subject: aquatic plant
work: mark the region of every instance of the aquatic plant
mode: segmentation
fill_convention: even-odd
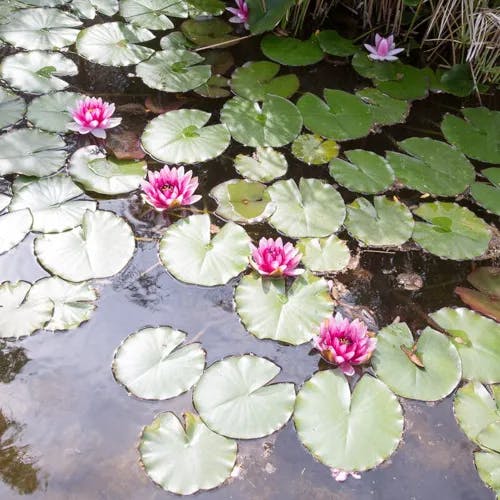
[[[248,21],[249,17],[249,9],[247,4],[245,0],[235,0],[237,7],[229,7],[225,9],[230,12],[234,15],[228,20],[232,23],[236,23],[239,24],[243,23],[246,29],[249,29]]]
[[[364,44],[365,48],[371,53],[367,56],[373,60],[384,61],[394,61],[398,59],[397,54],[401,53],[405,49],[401,48],[396,48],[394,41],[394,36],[390,35],[389,37],[385,38],[378,34],[375,34],[375,45]]]
[[[289,276],[295,276],[300,274],[305,270],[301,269],[296,269],[302,256],[292,243],[288,242],[284,245],[282,240],[279,236],[275,241],[271,238],[267,239],[264,237],[260,239],[258,248],[251,243],[252,253],[251,265],[262,275],[274,277]]]
[[[86,134],[90,133],[96,137],[102,139],[106,138],[106,129],[115,127],[120,124],[122,119],[117,117],[111,118],[115,110],[115,105],[102,100],[102,98],[87,97],[77,102],[74,108],[70,109],[71,115],[75,123],[68,124],[68,128],[81,134]]]

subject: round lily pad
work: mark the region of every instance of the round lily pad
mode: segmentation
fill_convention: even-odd
[[[360,75],[366,78],[382,81],[395,80],[398,76],[398,71],[401,71],[403,64],[399,61],[392,62],[386,61],[380,61],[372,60],[365,51],[359,51],[352,57],[352,66]]]
[[[321,30],[317,36],[321,49],[328,54],[341,57],[346,57],[355,54],[359,49],[352,41],[343,37],[337,32],[334,30]]]
[[[237,96],[226,102],[221,112],[221,120],[228,128],[233,138],[244,145],[255,147],[260,146],[266,146],[279,147],[287,144],[295,139],[302,128],[302,118],[298,110],[293,103],[281,97],[268,94],[263,100],[262,105]]]
[[[236,310],[247,330],[256,337],[262,339],[270,339],[294,345],[302,344],[309,341],[318,332],[321,322],[332,314],[332,302],[326,281],[309,273],[305,273],[297,277],[288,289],[284,279],[266,279],[254,273],[243,277],[235,290],[235,298]]]
[[[132,258],[135,248],[135,242],[132,230],[124,220],[111,212],[98,210],[94,212],[88,211],[84,214],[81,226],[62,233],[41,235],[36,238],[34,244],[35,254],[39,262],[47,271],[68,281],[79,282],[91,279],[109,277],[121,271]]]
[[[302,261],[305,266],[313,272],[326,273],[340,271],[346,267],[350,260],[350,253],[346,242],[340,239],[335,235],[331,235],[326,238],[303,238],[298,241],[296,247],[302,254]]]
[[[309,39],[304,41],[290,37],[279,37],[273,34],[266,34],[261,42],[261,49],[265,56],[274,61],[287,66],[305,66],[315,64],[323,59],[324,54],[315,35]]]
[[[377,80],[374,82],[379,90],[388,95],[396,99],[407,100],[421,99],[427,97],[429,88],[429,76],[427,68],[417,68],[413,66],[404,64],[400,64],[397,69],[396,77],[387,81],[383,81]]]
[[[33,220],[31,212],[27,209],[14,212],[10,212],[0,216],[0,233],[2,236],[0,242],[0,255],[10,250],[19,244],[26,236],[30,231],[32,226]]]
[[[285,425],[292,415],[295,401],[295,387],[293,383],[279,383],[269,384],[281,371],[280,367],[267,359],[252,355],[229,356],[211,365],[204,373],[193,391],[193,404],[206,425],[215,432],[224,436],[240,439],[260,438],[273,433]]]
[[[484,182],[477,182],[473,183],[470,189],[471,194],[475,201],[488,211],[497,215],[500,215],[500,168],[493,167],[482,170],[481,174],[486,177],[491,184]]]
[[[339,146],[334,140],[325,139],[318,135],[314,134],[302,134],[292,143],[292,152],[296,158],[310,165],[320,165],[328,162],[337,156],[339,152]]]
[[[186,37],[189,40],[198,46],[206,46],[213,45],[224,42],[229,42],[238,38],[231,34],[233,30],[230,24],[219,18],[210,18],[197,20],[193,19],[189,19],[183,22],[180,27],[182,32]]]
[[[382,380],[390,389],[398,395],[407,398],[428,401],[434,401],[444,398],[454,390],[461,378],[461,361],[456,348],[447,336],[430,328],[425,328],[416,342],[406,323],[394,323],[380,330],[377,335],[377,346],[372,359],[372,365],[378,378]],[[417,365],[409,356],[414,355],[423,366]]]
[[[211,117],[210,113],[194,109],[182,109],[165,113],[152,120],[146,127],[141,139],[143,147],[150,155],[159,160],[169,163],[193,163],[202,162],[217,157],[228,147],[230,140],[230,135],[226,127],[220,124],[205,126]]]
[[[176,16],[180,13],[177,4],[183,4],[183,1],[161,0],[120,0],[120,15],[131,24],[152,30],[160,30],[164,31],[174,28],[174,25],[168,16]],[[185,17],[184,14],[179,17]]]
[[[139,449],[142,464],[146,473],[154,482],[167,491],[181,495],[189,495],[201,490],[213,489],[223,483],[230,475],[236,462],[237,452],[237,445],[235,441],[219,435],[211,431],[196,414],[184,413],[185,422],[184,426],[172,412],[165,412],[155,417],[154,421],[148,426],[144,427],[140,438]]]
[[[160,39],[160,46],[162,50],[179,49],[188,49],[196,46],[186,38],[182,32],[178,31],[175,31],[166,35]],[[182,1],[179,5],[183,5]]]
[[[439,202],[423,203],[413,213],[427,222],[415,222],[413,240],[427,251],[440,257],[455,260],[473,259],[480,256],[487,250],[491,237],[487,224],[468,209],[453,203]]]
[[[257,147],[252,156],[238,154],[234,161],[235,168],[240,175],[253,181],[266,183],[271,181],[286,174],[288,168],[288,164],[284,155],[270,147]]]
[[[201,215],[193,215],[179,221],[169,227],[160,241],[159,256],[164,266],[175,277],[184,282],[208,286],[223,285],[243,271],[248,266],[248,257],[250,253],[250,239],[245,230],[233,222],[228,222],[211,239],[210,230],[210,217],[206,214]]]
[[[205,367],[205,352],[199,343],[193,343],[180,347],[186,339],[187,334],[169,327],[158,327],[156,328],[144,328],[130,335],[120,344],[115,353],[112,366],[113,373],[118,382],[134,395],[140,398],[161,400],[175,397],[187,391],[198,381]]]
[[[373,123],[380,125],[390,125],[400,123],[404,123],[410,111],[410,106],[409,102],[391,97],[377,89],[373,88],[366,88],[356,92],[356,95],[361,98],[365,103],[369,105]]]
[[[204,97],[213,98],[222,98],[229,97],[231,94],[228,89],[229,85],[229,82],[227,78],[219,75],[212,75],[206,82],[200,86],[195,88],[194,92]]]
[[[301,442],[315,458],[329,467],[349,471],[361,471],[375,467],[391,456],[396,449],[402,437],[404,424],[401,406],[394,395],[383,382],[369,375],[365,375],[359,380],[351,394],[347,380],[340,370],[326,370],[314,374],[303,386],[297,396],[294,418],[295,427]]]
[[[495,490],[497,497],[500,493],[500,453],[490,452],[483,451],[485,452],[474,452],[474,461],[480,477],[486,485]]]
[[[327,236],[337,231],[345,219],[345,207],[342,197],[332,186],[318,179],[311,179],[301,178],[298,187],[293,179],[278,181],[268,188],[271,199],[276,205],[276,210],[269,221],[272,226],[285,235],[296,238],[305,237],[320,237]]]
[[[69,7],[77,13],[81,17],[89,19],[94,19],[97,12],[104,14],[106,16],[112,16],[118,12],[119,8],[119,0],[71,0]]]
[[[23,118],[26,108],[26,104],[22,98],[0,87],[0,129],[6,128],[19,122]]]

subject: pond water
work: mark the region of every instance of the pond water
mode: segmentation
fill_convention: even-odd
[[[100,296],[92,318],[75,330],[55,333],[41,332],[20,341],[0,343],[0,499],[5,500],[23,498],[59,500],[154,499],[176,497],[154,485],[141,469],[137,448],[139,432],[160,412],[169,410],[179,414],[193,410],[190,391],[169,401],[143,401],[129,395],[114,379],[110,368],[114,351],[127,335],[146,326],[170,325],[188,333],[188,341],[199,340],[207,352],[207,365],[231,354],[253,353],[270,359],[283,368],[277,380],[294,382],[298,387],[316,371],[327,367],[307,344],[295,347],[253,337],[243,327],[233,307],[233,291],[237,281],[211,288],[179,283],[158,263],[158,240],[170,217],[147,210],[136,193],[115,199],[99,197],[99,208],[116,212],[130,223],[138,240],[135,255],[126,268],[113,278],[95,282]],[[473,454],[475,447],[457,426],[452,411],[453,394],[437,404],[401,399],[405,417],[404,438],[394,455],[380,467],[362,474],[362,479],[336,483],[327,467],[315,461],[299,442],[291,420],[282,430],[265,438],[239,442],[238,473],[220,488],[198,494],[198,498],[229,499],[395,499],[489,500],[495,495],[482,483],[474,467]],[[365,317],[382,327],[398,316],[415,330],[426,326],[426,314],[445,306],[462,305],[452,290],[464,282],[474,263],[445,261],[412,247],[404,250],[360,250],[358,264],[335,276],[344,293],[338,309],[352,316]],[[122,106],[130,103],[143,104],[147,95],[158,95],[127,76],[129,69],[108,69],[74,57],[81,72],[69,88],[114,101],[126,127],[139,128],[146,123],[146,114],[131,114]],[[440,137],[439,121],[446,111],[458,111],[465,101],[445,95],[437,95],[413,104],[407,124],[383,128],[381,133],[341,144],[344,150],[360,147],[382,154],[398,140],[414,136]],[[302,91],[320,92],[325,87],[352,91],[363,83],[348,64],[334,64],[331,60],[298,70]],[[0,257],[0,281],[21,279],[32,282],[47,275],[34,259],[32,234],[16,248]],[[237,153],[252,151],[235,143],[218,159],[194,166],[203,199],[197,206],[216,207],[207,194],[213,186],[236,176],[232,160]],[[307,166],[290,155],[290,145],[280,149],[288,157],[290,178],[311,177],[328,179],[327,166]],[[178,99],[183,107],[218,111],[222,101],[170,94],[163,101],[173,108]],[[262,59],[255,39],[230,48],[238,65],[245,61]],[[397,279],[400,274],[417,274],[424,282],[419,290],[407,290]],[[267,225],[246,226],[252,238],[278,235]],[[417,203],[421,194],[402,190],[397,194],[408,203]],[[348,240],[354,255],[358,246],[345,230],[339,235]],[[347,204],[357,195],[338,188]],[[474,208],[487,221],[492,219],[485,211]],[[160,164],[148,159],[148,167]]]

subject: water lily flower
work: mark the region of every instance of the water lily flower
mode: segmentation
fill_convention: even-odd
[[[69,109],[74,122],[68,124],[68,128],[81,134],[85,134],[90,133],[98,138],[106,138],[106,129],[112,128],[118,126],[121,122],[122,118],[111,118],[115,110],[115,105],[102,100],[102,98],[86,97],[77,102],[74,108]]]
[[[263,237],[260,239],[258,248],[251,243],[252,255],[251,264],[261,275],[273,277],[290,276],[295,276],[301,274],[305,270],[296,268],[301,259],[302,254],[289,242],[284,245],[280,237],[275,240],[271,238],[267,239]]]
[[[229,7],[225,9],[234,14],[229,20],[229,22],[234,23],[244,23],[245,29],[249,29],[248,21],[249,17],[249,9],[247,4],[245,0],[235,0],[237,7]]]
[[[144,201],[160,211],[165,210],[184,205],[192,204],[200,200],[202,196],[193,194],[198,186],[198,177],[192,177],[192,171],[185,172],[183,167],[175,168],[177,167],[170,168],[166,165],[159,171],[148,171],[148,180],[143,180],[141,186]]]
[[[394,41],[394,36],[392,35],[386,38],[383,37],[376,33],[375,38],[375,45],[364,44],[365,48],[371,53],[367,56],[373,60],[386,61],[394,61],[398,59],[396,55],[403,51],[403,48],[396,48]]]
[[[367,327],[364,323],[356,319],[351,322],[346,318],[343,318],[341,314],[337,313],[334,318],[333,316],[327,319],[321,324],[319,333],[313,340],[313,345],[327,362],[338,365],[345,375],[350,376],[354,374],[354,370],[353,365],[358,365],[367,362],[370,358],[376,346],[376,339],[369,335]]]
[[[338,482],[342,482],[344,481],[350,476],[356,479],[360,479],[361,475],[357,473],[353,472],[345,471],[340,469],[334,468],[331,469],[331,474],[334,479]]]

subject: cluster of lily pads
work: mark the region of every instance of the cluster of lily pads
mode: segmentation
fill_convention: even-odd
[[[297,346],[313,340],[334,309],[325,275],[345,269],[351,256],[346,242],[335,235],[343,226],[360,245],[399,248],[411,239],[425,250],[442,258],[459,260],[480,258],[487,250],[493,233],[489,225],[469,209],[447,199],[424,202],[410,210],[400,199],[382,194],[405,187],[435,198],[462,195],[493,214],[500,214],[500,168],[484,168],[478,176],[470,160],[500,164],[499,113],[483,108],[466,108],[460,116],[446,115],[441,126],[446,141],[414,137],[398,142],[399,151],[388,151],[384,157],[363,149],[341,151],[341,143],[406,120],[412,100],[426,97],[429,91],[463,93],[452,76],[395,62],[374,61],[359,47],[329,29],[305,41],[268,34],[261,39],[261,50],[269,60],[247,62],[228,77],[214,71],[222,65],[213,51],[205,60],[199,48],[238,41],[231,26],[219,17],[200,20],[198,14],[220,15],[225,5],[218,1],[124,0],[12,0],[0,14],[0,39],[21,50],[4,58],[0,65],[0,130],[9,129],[0,135],[0,176],[9,176],[9,190],[0,194],[0,254],[17,246],[30,231],[36,233],[33,248],[38,262],[51,276],[32,284],[22,281],[0,283],[0,338],[20,338],[41,329],[60,330],[75,328],[90,318],[97,296],[93,281],[121,272],[135,253],[135,239],[130,225],[112,212],[99,209],[94,193],[121,197],[138,189],[146,174],[147,161],[114,159],[97,145],[86,145],[69,154],[64,135],[72,131],[70,110],[85,96],[65,90],[79,67],[64,52],[73,45],[80,56],[100,65],[135,66],[135,73],[149,88],[165,92],[195,91],[207,97],[226,98],[218,119],[202,109],[183,109],[166,112],[148,122],[140,141],[149,156],[164,163],[194,165],[219,157],[233,140],[255,151],[235,157],[234,168],[241,177],[228,180],[211,189],[220,226],[214,234],[210,213],[195,214],[180,219],[164,231],[159,243],[159,258],[168,272],[180,281],[205,286],[223,285],[242,274],[233,292],[236,311],[249,334]],[[433,402],[449,395],[463,379],[473,381],[459,389],[455,401],[456,417],[467,435],[483,449],[475,458],[482,479],[499,492],[498,410],[485,385],[500,383],[500,325],[466,308],[444,308],[432,314],[433,325],[414,335],[405,323],[395,323],[379,330],[370,373],[366,371],[352,388],[341,370],[317,371],[297,392],[293,383],[271,383],[281,370],[274,362],[249,354],[230,356],[205,368],[205,352],[199,343],[183,344],[187,335],[169,326],[142,329],[126,338],[114,354],[113,371],[116,379],[138,398],[167,400],[193,388],[193,402],[198,415],[186,413],[184,425],[172,412],[162,413],[142,431],[139,449],[146,473],[166,490],[185,495],[218,486],[230,476],[237,459],[237,439],[257,439],[279,430],[293,417],[299,439],[315,458],[336,471],[355,472],[375,467],[397,450],[405,425],[397,396]],[[248,270],[252,240],[243,226],[265,221],[283,236],[296,239],[306,271],[293,279],[265,277]],[[326,56],[351,57],[354,70],[375,84],[353,93],[326,88],[322,96],[304,92],[294,103],[292,99],[301,86],[298,77],[279,66],[302,66],[317,63]],[[283,179],[288,169],[287,157],[278,149],[291,144],[291,153],[313,170],[327,164],[331,182],[315,178]],[[160,39],[161,51],[142,44],[156,39],[154,32],[175,29],[170,17],[186,19],[177,30]],[[361,196],[347,206],[332,181]],[[98,14],[109,16],[119,13],[124,21],[100,22],[81,28]],[[28,101],[20,93],[38,95]]]

